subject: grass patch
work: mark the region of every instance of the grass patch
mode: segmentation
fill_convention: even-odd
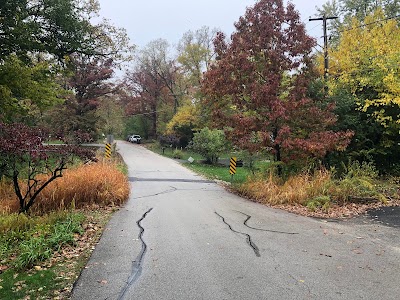
[[[196,172],[210,179],[216,179],[228,182],[236,183],[240,184],[246,181],[247,177],[251,175],[251,171],[246,167],[238,168],[236,173],[233,177],[229,173],[229,166],[214,165],[210,165],[201,163],[194,163],[190,164],[188,163],[183,165]]]
[[[29,268],[40,262],[50,258],[55,251],[59,251],[66,244],[74,245],[74,235],[84,233],[81,225],[85,217],[80,213],[57,212],[44,216],[28,217],[22,214],[13,214],[0,217],[0,240],[1,244],[0,255],[0,261],[7,266],[20,270]]]
[[[372,164],[353,162],[343,168],[347,171],[339,178],[334,170],[317,170],[313,173],[305,172],[282,178],[275,175],[274,169],[277,165],[262,155],[251,156],[243,152],[226,153],[219,159],[224,161],[225,165],[208,165],[200,162],[204,159],[197,154],[186,151],[178,154],[186,159],[190,156],[196,159],[193,164],[185,163],[186,167],[208,178],[231,182],[231,177],[227,163],[228,159],[233,156],[243,160],[245,168],[237,168],[237,173],[233,178],[232,190],[246,197],[253,199],[258,202],[274,206],[285,207],[300,207],[311,212],[328,215],[336,208],[361,205],[366,208],[370,204],[385,204],[388,200],[394,204],[399,202],[398,184],[398,178],[392,178],[393,183],[382,180],[378,177],[378,173]],[[162,154],[161,147],[153,144],[149,147],[152,151]],[[166,149],[164,155],[173,158],[173,150]]]
[[[313,212],[320,208],[322,210],[327,213],[330,207],[330,197],[328,196],[318,196],[314,198],[308,201],[307,201],[306,205],[309,210]]]
[[[32,299],[46,298],[50,291],[58,291],[63,288],[64,282],[55,270],[60,270],[60,267],[56,266],[45,267],[42,265],[55,255],[53,254],[68,246],[76,245],[75,236],[83,234],[83,224],[85,217],[82,213],[72,212],[57,212],[44,216],[28,217],[24,215],[13,214],[0,217],[0,244],[2,245],[0,255],[1,269],[7,269],[4,273],[0,274],[0,299],[24,299],[28,296]]]
[[[152,144],[147,144],[146,147],[153,152],[171,158],[176,158],[184,160],[190,159],[188,158],[191,157],[197,161],[198,161],[202,160],[202,156],[196,153],[182,149],[177,148],[173,147],[164,147],[164,150],[163,147],[158,143],[150,143]]]
[[[43,216],[30,217],[14,214],[6,216],[0,216],[0,243],[1,247],[0,260],[0,299],[69,299],[73,284],[86,264],[94,245],[98,240],[105,225],[110,218],[112,209],[93,210],[53,213]],[[21,268],[22,262],[26,267]]]
[[[0,299],[6,300],[25,299],[48,299],[47,297],[53,291],[62,289],[62,280],[58,277],[53,267],[45,270],[17,273],[13,270],[9,270],[0,275]]]
[[[241,153],[233,152],[228,152],[223,154],[219,157],[219,161],[225,160],[227,163],[224,165],[218,164],[212,165],[203,163],[205,158],[199,154],[189,150],[184,150],[176,149],[173,147],[165,147],[163,150],[159,143],[154,143],[146,145],[149,150],[169,158],[187,160],[191,157],[194,159],[194,163],[185,163],[184,166],[210,179],[214,179],[240,184],[246,182],[247,178],[252,175],[254,170],[265,170],[270,163],[270,161],[257,159],[253,162],[253,172],[249,167],[245,167],[249,165],[247,157]],[[229,173],[229,159],[232,157],[245,160],[246,166],[244,167],[237,168],[237,173],[232,177]]]
[[[326,171],[319,171],[312,175],[308,174],[303,174],[292,176],[285,181],[275,175],[271,172],[267,178],[260,176],[255,176],[249,179],[248,182],[240,187],[240,192],[248,197],[256,200],[259,202],[273,205],[286,204],[297,204],[306,205],[308,201],[322,195],[326,195],[329,186],[331,182],[331,174]]]

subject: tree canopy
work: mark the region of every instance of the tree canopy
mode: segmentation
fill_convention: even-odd
[[[318,15],[334,16],[339,18],[329,21],[328,27],[330,30],[330,40],[332,44],[336,45],[339,41],[342,31],[349,27],[353,21],[351,20],[355,18],[361,22],[368,16],[374,13],[378,9],[382,10],[386,18],[395,18],[399,16],[400,12],[400,0],[329,0],[318,9],[317,7]]]
[[[0,4],[0,48],[0,60],[11,54],[15,54],[21,58],[28,59],[30,53],[39,52],[44,52],[52,54],[61,59],[65,56],[77,52],[94,52],[93,41],[89,34],[91,28],[89,17],[95,7],[90,5],[90,1],[66,0],[3,0]],[[84,15],[81,11],[85,11]]]
[[[91,133],[95,132],[94,112],[86,113],[96,108],[97,99],[113,90],[107,81],[112,77],[114,68],[120,65],[121,61],[130,59],[129,52],[133,50],[129,43],[125,30],[114,27],[105,19],[92,24],[92,18],[97,15],[99,8],[97,0],[23,0],[12,1],[5,0],[0,3],[0,121],[10,122],[23,121],[30,124],[39,122],[49,109],[65,101],[67,105],[75,103],[76,110],[67,109],[69,118],[67,123],[81,123],[73,126],[82,128],[82,124],[92,124],[86,128]],[[58,112],[62,111],[57,107]],[[53,118],[58,120],[63,118]]]
[[[31,65],[27,65],[14,55],[9,55],[0,66],[0,120],[6,121],[19,120],[24,117],[28,123],[30,117],[34,117],[53,105],[61,102],[62,97],[66,95],[66,92],[56,80],[57,73],[51,69],[50,63],[44,61]]]
[[[274,155],[276,160],[298,160],[305,157],[322,157],[329,151],[344,149],[349,141],[350,132],[333,132],[330,128],[336,121],[331,104],[321,103],[306,96],[308,85],[312,76],[312,51],[315,41],[305,33],[304,25],[300,22],[298,13],[290,3],[285,9],[282,1],[262,0],[247,10],[245,15],[235,24],[236,30],[228,44],[221,32],[215,40],[217,60],[205,75],[203,90],[206,96],[206,103],[214,113],[214,125],[226,130],[228,139],[241,148],[253,151],[260,150],[260,146]]]
[[[338,128],[347,128],[355,131],[355,135],[346,154],[350,158],[360,160],[374,161],[381,172],[395,172],[399,159],[399,149],[398,138],[400,127],[400,72],[399,68],[400,62],[399,52],[400,42],[400,33],[397,21],[393,19],[387,19],[381,10],[379,9],[361,21],[354,17],[351,23],[343,29],[340,40],[330,52],[330,59],[331,63],[329,83],[330,91],[330,97],[336,100],[337,104],[336,112],[339,117]],[[387,159],[390,155],[391,159]]]
[[[399,53],[400,45],[400,30],[395,20],[385,20],[382,10],[377,10],[374,14],[367,16],[364,21],[364,24],[370,24],[364,26],[355,18],[353,19],[349,29],[343,32],[340,42],[337,47],[331,54],[331,64],[330,73],[336,78],[332,82],[333,87],[337,84],[344,86],[356,97],[360,109],[373,117],[381,124],[385,127],[394,127],[400,130],[400,71],[399,67],[400,63]]]

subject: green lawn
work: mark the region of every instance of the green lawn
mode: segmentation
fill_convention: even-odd
[[[210,165],[204,163],[204,158],[200,155],[191,151],[183,150],[178,149],[181,155],[181,159],[187,161],[190,156],[195,160],[191,165],[188,161],[183,165],[196,172],[210,179],[216,179],[239,184],[246,182],[247,177],[253,174],[250,168],[246,167],[238,167],[234,176],[229,174],[229,158],[233,156],[242,159],[241,155],[235,152],[229,152],[222,154],[218,161],[223,162],[225,164]],[[177,149],[168,147],[163,150],[161,146],[156,143],[148,145],[149,150],[159,154],[170,158],[174,158],[174,153]],[[254,171],[263,171],[267,169],[270,164],[269,160],[257,158],[254,162]]]
[[[35,271],[35,270],[27,272],[15,272],[15,270],[8,270],[0,275],[0,298],[4,300],[25,299],[45,299],[49,296],[56,296],[55,294],[51,295],[53,291],[61,290],[63,287],[63,281],[59,278],[58,278],[53,266],[52,268]],[[31,298],[23,298],[28,296]]]
[[[156,143],[152,144],[147,144],[148,149],[154,152],[159,154],[170,158],[174,158],[174,153],[176,150],[180,151],[182,155],[181,159],[186,160],[190,157],[191,157],[197,161],[203,160],[202,159],[202,157],[198,154],[190,151],[177,149],[172,147],[166,147],[165,146],[164,151],[161,146]]]
[[[228,166],[214,165],[209,165],[201,163],[192,163],[194,164],[185,163],[184,165],[195,172],[200,174],[210,179],[216,179],[234,183],[242,183],[246,181],[247,177],[253,173],[248,168],[244,167],[237,168],[235,176],[230,175]]]

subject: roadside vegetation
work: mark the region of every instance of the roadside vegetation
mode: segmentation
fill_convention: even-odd
[[[246,10],[235,25],[234,33],[224,33],[206,26],[186,32],[173,50],[169,41],[158,39],[137,50],[130,43],[124,29],[114,27],[107,19],[94,24],[100,8],[97,0],[85,1],[68,0],[58,1],[16,1],[6,0],[0,11],[3,22],[0,31],[0,234],[0,299],[63,298],[75,278],[71,270],[78,269],[111,211],[125,201],[129,192],[125,167],[118,161],[112,164],[96,159],[92,150],[80,147],[82,143],[104,139],[109,133],[116,136],[141,135],[145,141],[158,141],[149,147],[158,153],[185,162],[191,157],[194,161],[185,165],[207,177],[228,183],[229,188],[252,200],[309,215],[328,217],[350,216],[378,205],[399,205],[400,147],[399,138],[400,82],[398,50],[400,46],[399,6],[386,1],[329,1],[317,11],[322,15],[336,15],[337,19],[329,21],[329,70],[324,69],[324,56],[315,51],[317,43],[307,32],[293,4],[278,0],[260,0]],[[229,159],[233,155],[244,163],[233,177],[228,172]],[[134,62],[121,81],[116,80],[114,71],[127,62]],[[66,279],[66,291],[57,294]],[[61,142],[47,144],[49,140]]]
[[[38,197],[28,214],[18,213],[19,207],[12,183],[4,177],[0,182],[0,299],[68,299],[72,286],[86,262],[112,212],[127,200],[129,193],[129,187],[123,162],[117,158],[107,162],[100,157],[98,162],[94,163],[76,165],[65,171],[63,176],[48,185]]]
[[[361,164],[357,162],[349,163],[348,170],[340,175],[333,170],[326,170],[325,168],[294,174],[284,180],[273,172],[269,172],[251,177],[242,185],[236,189],[241,194],[255,201],[265,204],[281,208],[301,214],[306,215],[328,218],[332,217],[337,218],[354,216],[364,212],[368,209],[381,206],[400,205],[400,197],[396,178],[379,178],[373,165],[369,164]]]
[[[179,44],[177,57],[165,60],[170,44],[162,40],[151,42],[139,55],[141,64],[127,79],[133,85],[142,87],[132,103],[136,109],[152,101],[162,110],[170,100],[169,112],[165,111],[159,115],[143,115],[149,122],[146,128],[157,137],[165,155],[186,160],[190,156],[196,160],[188,167],[212,178],[234,183],[229,188],[255,201],[285,208],[302,214],[329,217],[351,216],[378,205],[399,205],[400,147],[399,140],[400,82],[398,50],[400,46],[399,7],[384,2],[351,4],[347,1],[328,2],[318,10],[321,15],[334,15],[339,17],[330,23],[330,39],[327,45],[330,63],[329,71],[324,69],[324,56],[315,52],[316,41],[307,34],[296,10],[291,4],[285,5],[282,1],[260,0],[247,10],[237,23],[232,35],[205,29],[187,33]],[[228,173],[227,160],[231,156],[236,156],[245,163],[232,178]],[[150,96],[163,94],[163,90],[180,91],[160,98]],[[171,64],[179,67],[171,73]],[[213,47],[203,41],[213,40]],[[156,85],[164,79],[164,87]],[[198,160],[191,152],[202,156]],[[183,82],[191,86],[186,90]]]
[[[382,177],[372,163],[359,163],[358,161],[350,162],[339,171],[333,168],[329,170],[323,167],[300,171],[287,169],[285,174],[278,175],[277,165],[267,159],[263,155],[255,156],[249,156],[244,152],[223,152],[216,162],[212,163],[205,156],[195,152],[190,148],[185,150],[179,150],[182,155],[179,160],[184,166],[209,179],[214,180],[225,186],[230,190],[251,200],[271,206],[280,208],[304,215],[326,218],[333,217],[337,218],[354,216],[364,212],[368,209],[388,205],[400,205],[400,195],[398,185],[398,177],[390,176]],[[146,146],[151,150],[161,155],[174,159],[174,150],[170,149],[162,151],[162,147],[158,142]],[[237,167],[236,174],[232,176],[229,172],[229,158],[234,156],[243,161],[243,167]],[[188,161],[189,156],[193,158],[193,163]]]

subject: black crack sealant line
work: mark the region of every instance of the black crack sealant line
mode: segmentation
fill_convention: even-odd
[[[226,222],[225,218],[215,211],[215,214],[221,218],[223,222],[224,223],[228,226],[230,230],[236,233],[246,236],[246,239],[247,243],[252,249],[257,257],[261,257],[260,252],[258,248],[254,243],[252,240],[250,235],[246,233],[241,232],[234,230],[230,224]]]
[[[142,264],[145,254],[147,250],[147,246],[143,239],[144,229],[141,224],[141,223],[152,210],[154,208],[150,208],[149,210],[145,212],[142,216],[136,223],[138,226],[140,230],[138,237],[142,244],[142,247],[140,252],[132,264],[132,269],[131,274],[126,283],[123,289],[122,289],[118,298],[118,300],[120,300],[124,299],[126,294],[129,289],[137,279],[138,279],[142,272]]]
[[[300,233],[292,232],[288,232],[272,230],[259,228],[253,227],[248,225],[247,222],[250,220],[251,216],[244,213],[240,211],[235,211],[246,216],[247,217],[244,222],[243,224],[247,227],[255,230],[268,232],[284,234],[293,235],[298,234]]]
[[[137,197],[132,198],[132,200],[135,200],[140,199],[153,197],[166,194],[174,192],[178,190],[176,187],[170,186],[170,188],[171,189],[167,190],[154,194],[148,195]]]

